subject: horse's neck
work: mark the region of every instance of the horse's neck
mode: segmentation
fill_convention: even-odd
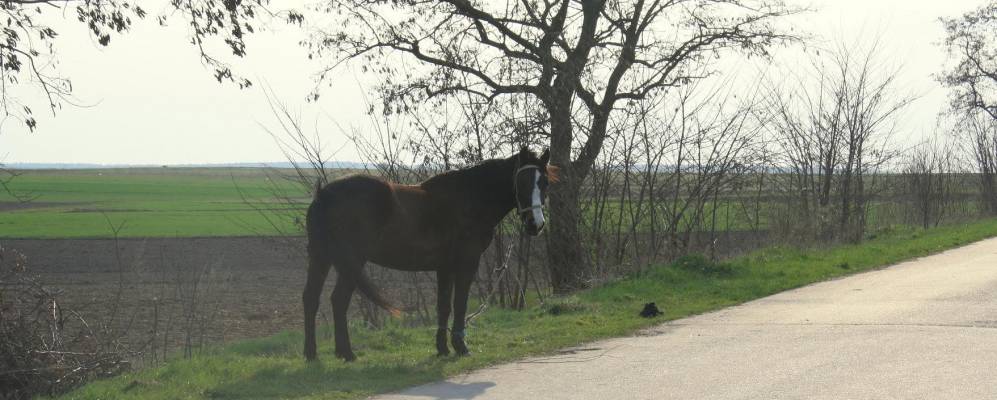
[[[427,191],[439,193],[455,202],[454,206],[459,208],[470,209],[490,222],[496,223],[514,207],[515,200],[513,190],[513,167],[507,160],[494,160],[469,168],[445,173],[432,178],[422,185]]]

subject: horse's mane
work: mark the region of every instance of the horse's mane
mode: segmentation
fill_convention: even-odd
[[[420,186],[428,189],[437,188],[441,188],[445,186],[468,184],[478,186],[482,183],[495,179],[501,181],[507,174],[511,183],[512,173],[511,158],[499,158],[486,160],[472,166],[466,168],[448,171],[434,176],[421,183]]]

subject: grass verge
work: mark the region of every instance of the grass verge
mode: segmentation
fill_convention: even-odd
[[[668,265],[655,267],[612,283],[521,312],[492,309],[474,322],[468,339],[475,356],[463,358],[436,358],[433,346],[434,328],[390,327],[376,331],[357,328],[352,330],[354,347],[361,359],[348,365],[332,357],[331,331],[326,326],[320,344],[320,362],[306,364],[301,357],[301,333],[288,332],[267,338],[240,342],[209,350],[189,360],[176,359],[156,368],[131,373],[107,380],[94,382],[63,397],[86,399],[130,398],[155,399],[208,398],[299,398],[354,399],[440,379],[473,369],[528,356],[549,353],[562,348],[602,338],[629,334],[643,327],[744,302],[814,282],[871,269],[948,249],[997,235],[997,219],[927,230],[894,229],[875,233],[865,243],[818,250],[804,250],[781,247],[766,249],[718,264],[699,257],[687,257]],[[637,316],[644,302],[655,301],[666,314],[650,321]]]

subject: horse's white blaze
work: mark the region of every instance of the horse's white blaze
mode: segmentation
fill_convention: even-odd
[[[541,175],[539,171],[535,171],[535,175],[534,186],[532,194],[532,209],[535,225],[539,228],[543,227],[545,223],[544,216],[542,210],[541,192],[539,187],[539,183]]]

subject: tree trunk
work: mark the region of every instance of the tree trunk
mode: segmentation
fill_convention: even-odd
[[[556,185],[552,185],[549,193],[550,227],[548,234],[548,244],[549,270],[552,288],[557,295],[567,293],[588,287],[586,278],[589,268],[579,229],[581,213],[579,204],[580,182],[574,181],[567,181]]]
[[[547,235],[548,267],[552,287],[555,293],[562,294],[587,287],[588,265],[579,228],[581,217],[579,201],[584,174],[574,169],[571,157],[573,127],[570,118],[570,88],[563,88],[548,105],[551,117],[551,163],[561,168],[559,183],[550,186],[548,203],[550,216],[549,230]]]

